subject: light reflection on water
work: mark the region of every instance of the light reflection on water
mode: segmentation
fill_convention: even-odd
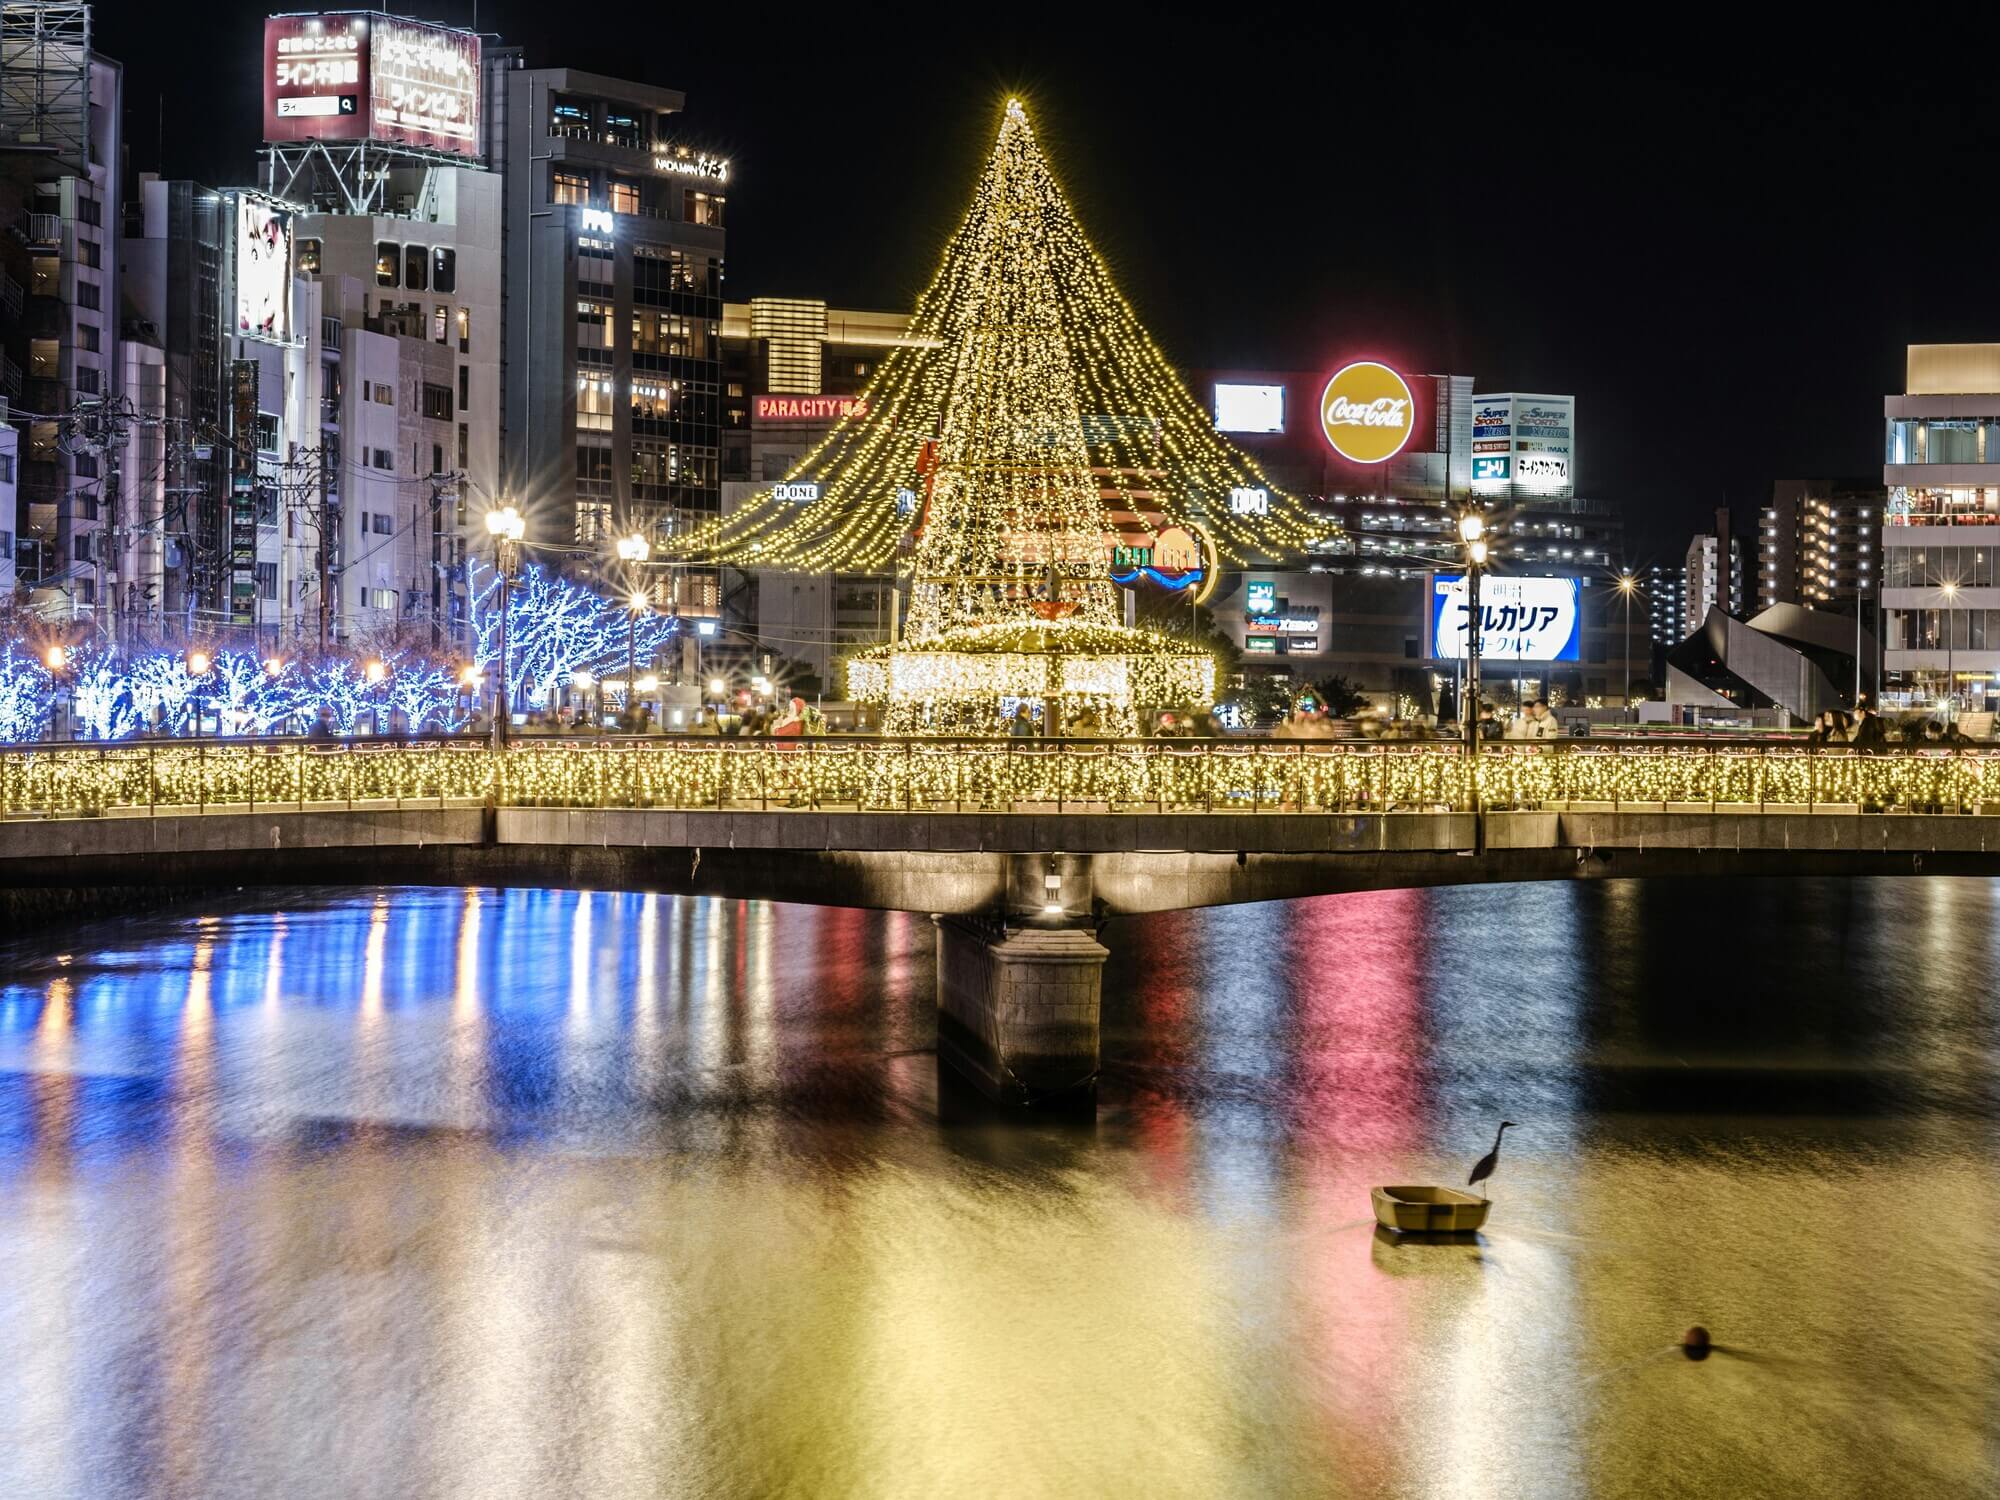
[[[2000,887],[1981,881],[1499,887],[1391,892],[1120,921],[1109,930],[1103,1099],[1095,1121],[995,1122],[936,1078],[929,921],[913,916],[606,893],[408,890],[276,894],[271,904],[86,927],[8,956],[0,1011],[0,1495],[1254,1494],[1467,1495],[1988,1493],[1993,1464],[1995,999]],[[1457,1179],[1512,1117],[1489,1233],[1473,1244],[1403,1245],[1373,1233],[1367,1190],[1380,1181]],[[1666,1347],[1699,1320],[1728,1351],[1697,1367]]]

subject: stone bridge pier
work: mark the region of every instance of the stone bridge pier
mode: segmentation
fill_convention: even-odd
[[[1099,1069],[1101,978],[1108,951],[1096,938],[1097,912],[1090,855],[1038,854],[1009,855],[1003,910],[996,914],[935,914],[939,1057],[990,1098],[1015,1105],[1089,1098]]]

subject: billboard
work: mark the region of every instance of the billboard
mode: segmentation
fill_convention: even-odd
[[[1515,577],[1481,575],[1479,652],[1483,661],[1574,662],[1581,660],[1581,580],[1574,578]],[[1429,659],[1443,661],[1465,658],[1468,595],[1464,575],[1432,575],[1429,622]]]
[[[238,195],[235,246],[235,331],[240,336],[290,343],[292,339],[290,308],[293,246],[293,213],[270,198],[247,192]]]
[[[1571,498],[1575,492],[1574,449],[1574,398],[1569,396],[1508,393],[1474,397],[1472,439],[1474,493],[1487,496]]]
[[[270,17],[265,21],[264,140],[277,143],[311,140],[358,140],[366,138],[370,47],[370,17],[358,13],[320,16],[296,15]]]
[[[370,90],[371,136],[376,139],[436,151],[476,156],[480,153],[481,45],[478,35],[380,15],[374,19]]]
[[[1250,384],[1217,382],[1214,387],[1214,414],[1216,431],[1224,433],[1280,434],[1285,431],[1285,386],[1272,384]]]
[[[264,125],[267,142],[375,140],[474,157],[480,153],[481,45],[477,35],[388,16],[358,13],[270,16],[265,23]]]
[[[1415,402],[1410,387],[1396,371],[1377,361],[1356,361],[1341,368],[1328,381],[1320,398],[1320,423],[1327,442],[1341,457],[1356,464],[1379,464],[1393,457],[1408,444],[1415,431]]]

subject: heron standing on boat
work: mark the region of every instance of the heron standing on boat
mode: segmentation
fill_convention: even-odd
[[[1514,1126],[1515,1122],[1502,1121],[1497,1132],[1493,1148],[1474,1165],[1468,1179],[1468,1187],[1482,1184],[1492,1176],[1497,1166],[1501,1142],[1505,1130]],[[1482,1198],[1486,1195],[1486,1189],[1481,1187]]]

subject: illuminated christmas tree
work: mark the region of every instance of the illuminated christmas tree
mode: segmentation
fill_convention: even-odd
[[[1105,575],[1112,544],[1145,548],[1170,527],[1186,528],[1206,542],[1215,563],[1235,565],[1299,550],[1334,531],[1264,477],[1252,460],[1215,432],[1213,421],[1136,318],[1072,213],[1018,101],[1010,101],[972,203],[912,315],[907,342],[889,352],[863,392],[861,406],[794,467],[780,490],[760,494],[729,516],[686,533],[669,551],[746,566],[809,571],[887,571],[901,554],[915,563],[911,633],[988,615],[994,596],[1020,604],[1027,592],[1054,588],[1082,617],[1108,624],[1115,600]],[[788,502],[795,482],[817,483],[817,498],[803,506]],[[1263,493],[1237,509],[1239,491]]]

